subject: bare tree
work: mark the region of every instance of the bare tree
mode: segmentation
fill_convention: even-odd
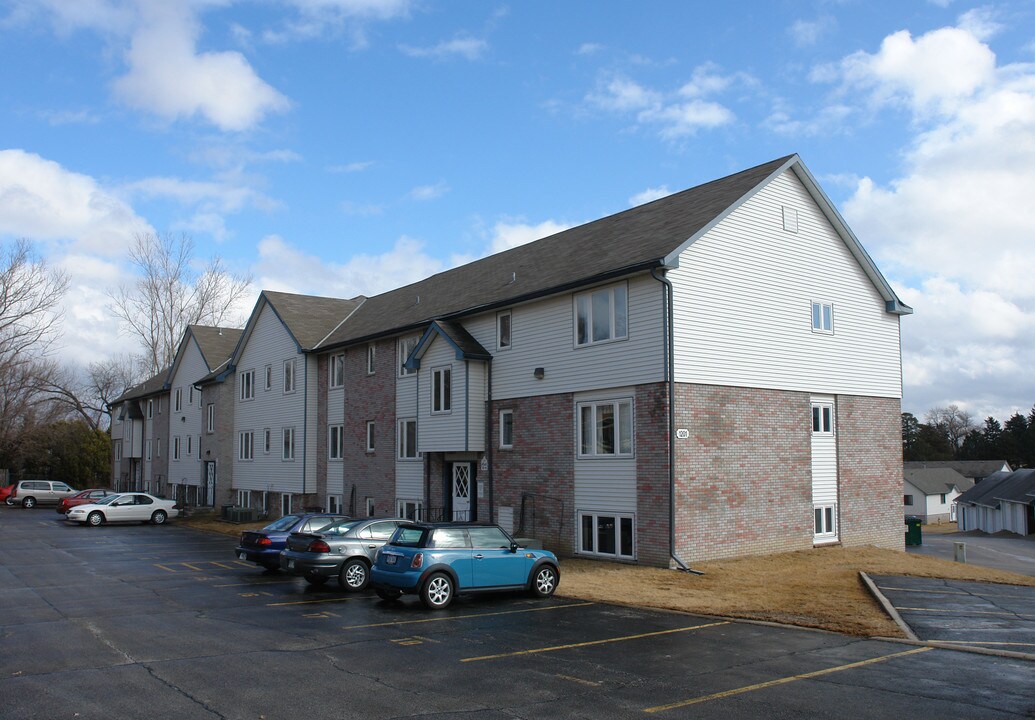
[[[91,429],[106,431],[110,426],[110,403],[136,383],[138,376],[134,359],[127,355],[116,355],[104,361],[90,364],[85,370],[73,367],[53,373],[51,380],[46,385],[54,401],[64,406],[69,414],[86,422]]]
[[[958,455],[964,440],[970,433],[977,429],[974,417],[970,412],[962,409],[954,403],[946,407],[939,407],[933,408],[926,413],[925,420],[928,424],[938,428],[945,436],[952,448],[954,455]]]
[[[193,239],[188,235],[173,236],[147,233],[136,235],[129,259],[141,274],[136,282],[111,294],[115,314],[140,342],[144,355],[145,375],[151,375],[170,365],[174,359],[178,343],[187,326],[192,324],[221,325],[226,323],[236,304],[248,290],[252,278],[232,274],[224,267],[219,257],[213,257],[202,271],[195,270]]]

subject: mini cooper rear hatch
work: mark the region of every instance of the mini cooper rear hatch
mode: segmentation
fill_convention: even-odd
[[[447,607],[457,594],[490,591],[510,590],[527,591],[538,597],[547,597],[553,594],[559,582],[559,562],[552,552],[521,547],[500,527],[493,525],[439,524],[407,523],[400,526],[390,540],[378,551],[375,564],[371,572],[371,583],[380,598],[393,601],[403,594],[418,594],[427,609],[441,609]]]

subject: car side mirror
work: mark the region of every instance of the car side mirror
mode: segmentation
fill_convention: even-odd
[[[512,541],[510,545],[510,550],[512,553],[516,553],[519,547],[519,546],[516,542]]]

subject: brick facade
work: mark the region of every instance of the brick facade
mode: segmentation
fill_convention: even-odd
[[[360,517],[366,516],[366,497],[374,498],[374,515],[395,515],[396,416],[395,412],[397,364],[396,359],[396,342],[390,339],[377,342],[375,352],[375,374],[366,373],[366,346],[351,348],[345,353],[345,376],[346,380],[344,434],[344,457],[345,479],[343,500],[345,512]],[[375,452],[366,452],[367,421],[375,421]],[[350,499],[355,487],[355,508],[350,507]],[[326,424],[318,432],[326,432]]]
[[[217,509],[222,505],[236,503],[236,495],[233,488],[233,467],[235,442],[234,411],[236,375],[231,373],[225,381],[206,384],[203,389],[203,403],[207,415],[207,405],[213,402],[215,406],[215,431],[209,435],[207,429],[203,431],[200,445],[202,461],[215,461],[216,488],[214,498],[214,505]],[[207,416],[202,421],[207,424]]]
[[[665,383],[637,386],[635,401],[636,424],[635,433],[637,490],[636,533],[637,554],[639,562],[651,565],[667,565],[669,561],[670,526],[669,501],[668,410],[668,389]]]

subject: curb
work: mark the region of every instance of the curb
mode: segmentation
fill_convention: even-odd
[[[920,640],[904,620],[895,608],[877,587],[870,577],[864,571],[860,571],[859,575],[869,591],[880,604],[884,610],[893,620],[905,634],[908,639],[915,642],[920,642]]]

